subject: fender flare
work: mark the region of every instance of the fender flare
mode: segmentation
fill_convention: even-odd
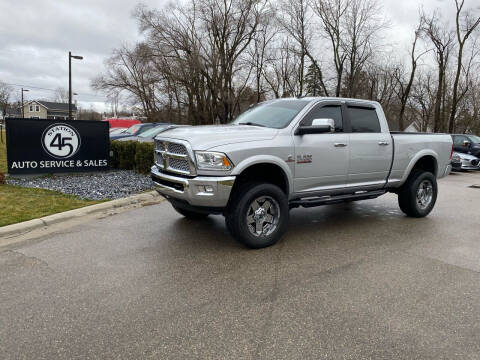
[[[408,165],[400,182],[402,184],[405,182],[410,175],[413,168],[417,163],[420,159],[426,156],[431,156],[434,158],[435,162],[435,174],[433,175],[437,176],[439,169],[438,158],[438,154],[434,151],[430,149],[425,149],[420,151],[410,160],[410,161]]]
[[[275,165],[281,168],[286,177],[288,185],[289,194],[293,194],[293,176],[292,172],[290,168],[284,160],[278,157],[270,155],[255,155],[244,160],[237,164],[233,170],[231,174],[232,175],[236,176],[240,175],[243,171],[251,166],[259,164],[270,164]]]

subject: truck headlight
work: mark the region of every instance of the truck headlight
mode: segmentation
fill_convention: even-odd
[[[195,152],[197,164],[198,169],[203,170],[229,170],[234,166],[225,154],[218,152],[213,152],[197,151]]]

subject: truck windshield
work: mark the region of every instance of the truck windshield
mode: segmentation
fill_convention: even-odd
[[[287,100],[276,100],[269,102],[262,103],[254,107],[247,110],[238,116],[231,124],[259,126],[279,129],[281,128],[285,128],[294,118],[310,101],[305,99],[296,99],[294,100],[291,99]]]

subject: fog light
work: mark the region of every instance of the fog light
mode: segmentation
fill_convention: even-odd
[[[205,187],[200,185],[198,187],[197,185],[199,192],[205,192]]]
[[[212,186],[208,185],[205,186],[205,191],[209,193],[213,193],[213,191],[214,191]]]

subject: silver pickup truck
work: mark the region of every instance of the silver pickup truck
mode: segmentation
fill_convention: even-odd
[[[179,213],[188,218],[200,219],[211,214],[224,214],[229,232],[248,247],[257,248],[269,246],[277,242],[287,228],[290,208],[307,207],[375,198],[388,192],[397,193],[400,209],[410,217],[423,217],[431,212],[437,197],[437,179],[448,175],[451,169],[452,140],[450,135],[390,132],[383,110],[377,102],[352,99],[311,97],[282,99],[263,102],[239,115],[231,124],[222,126],[205,126],[176,128],[163,133],[155,139],[155,164],[151,170],[151,175],[157,189]]]

